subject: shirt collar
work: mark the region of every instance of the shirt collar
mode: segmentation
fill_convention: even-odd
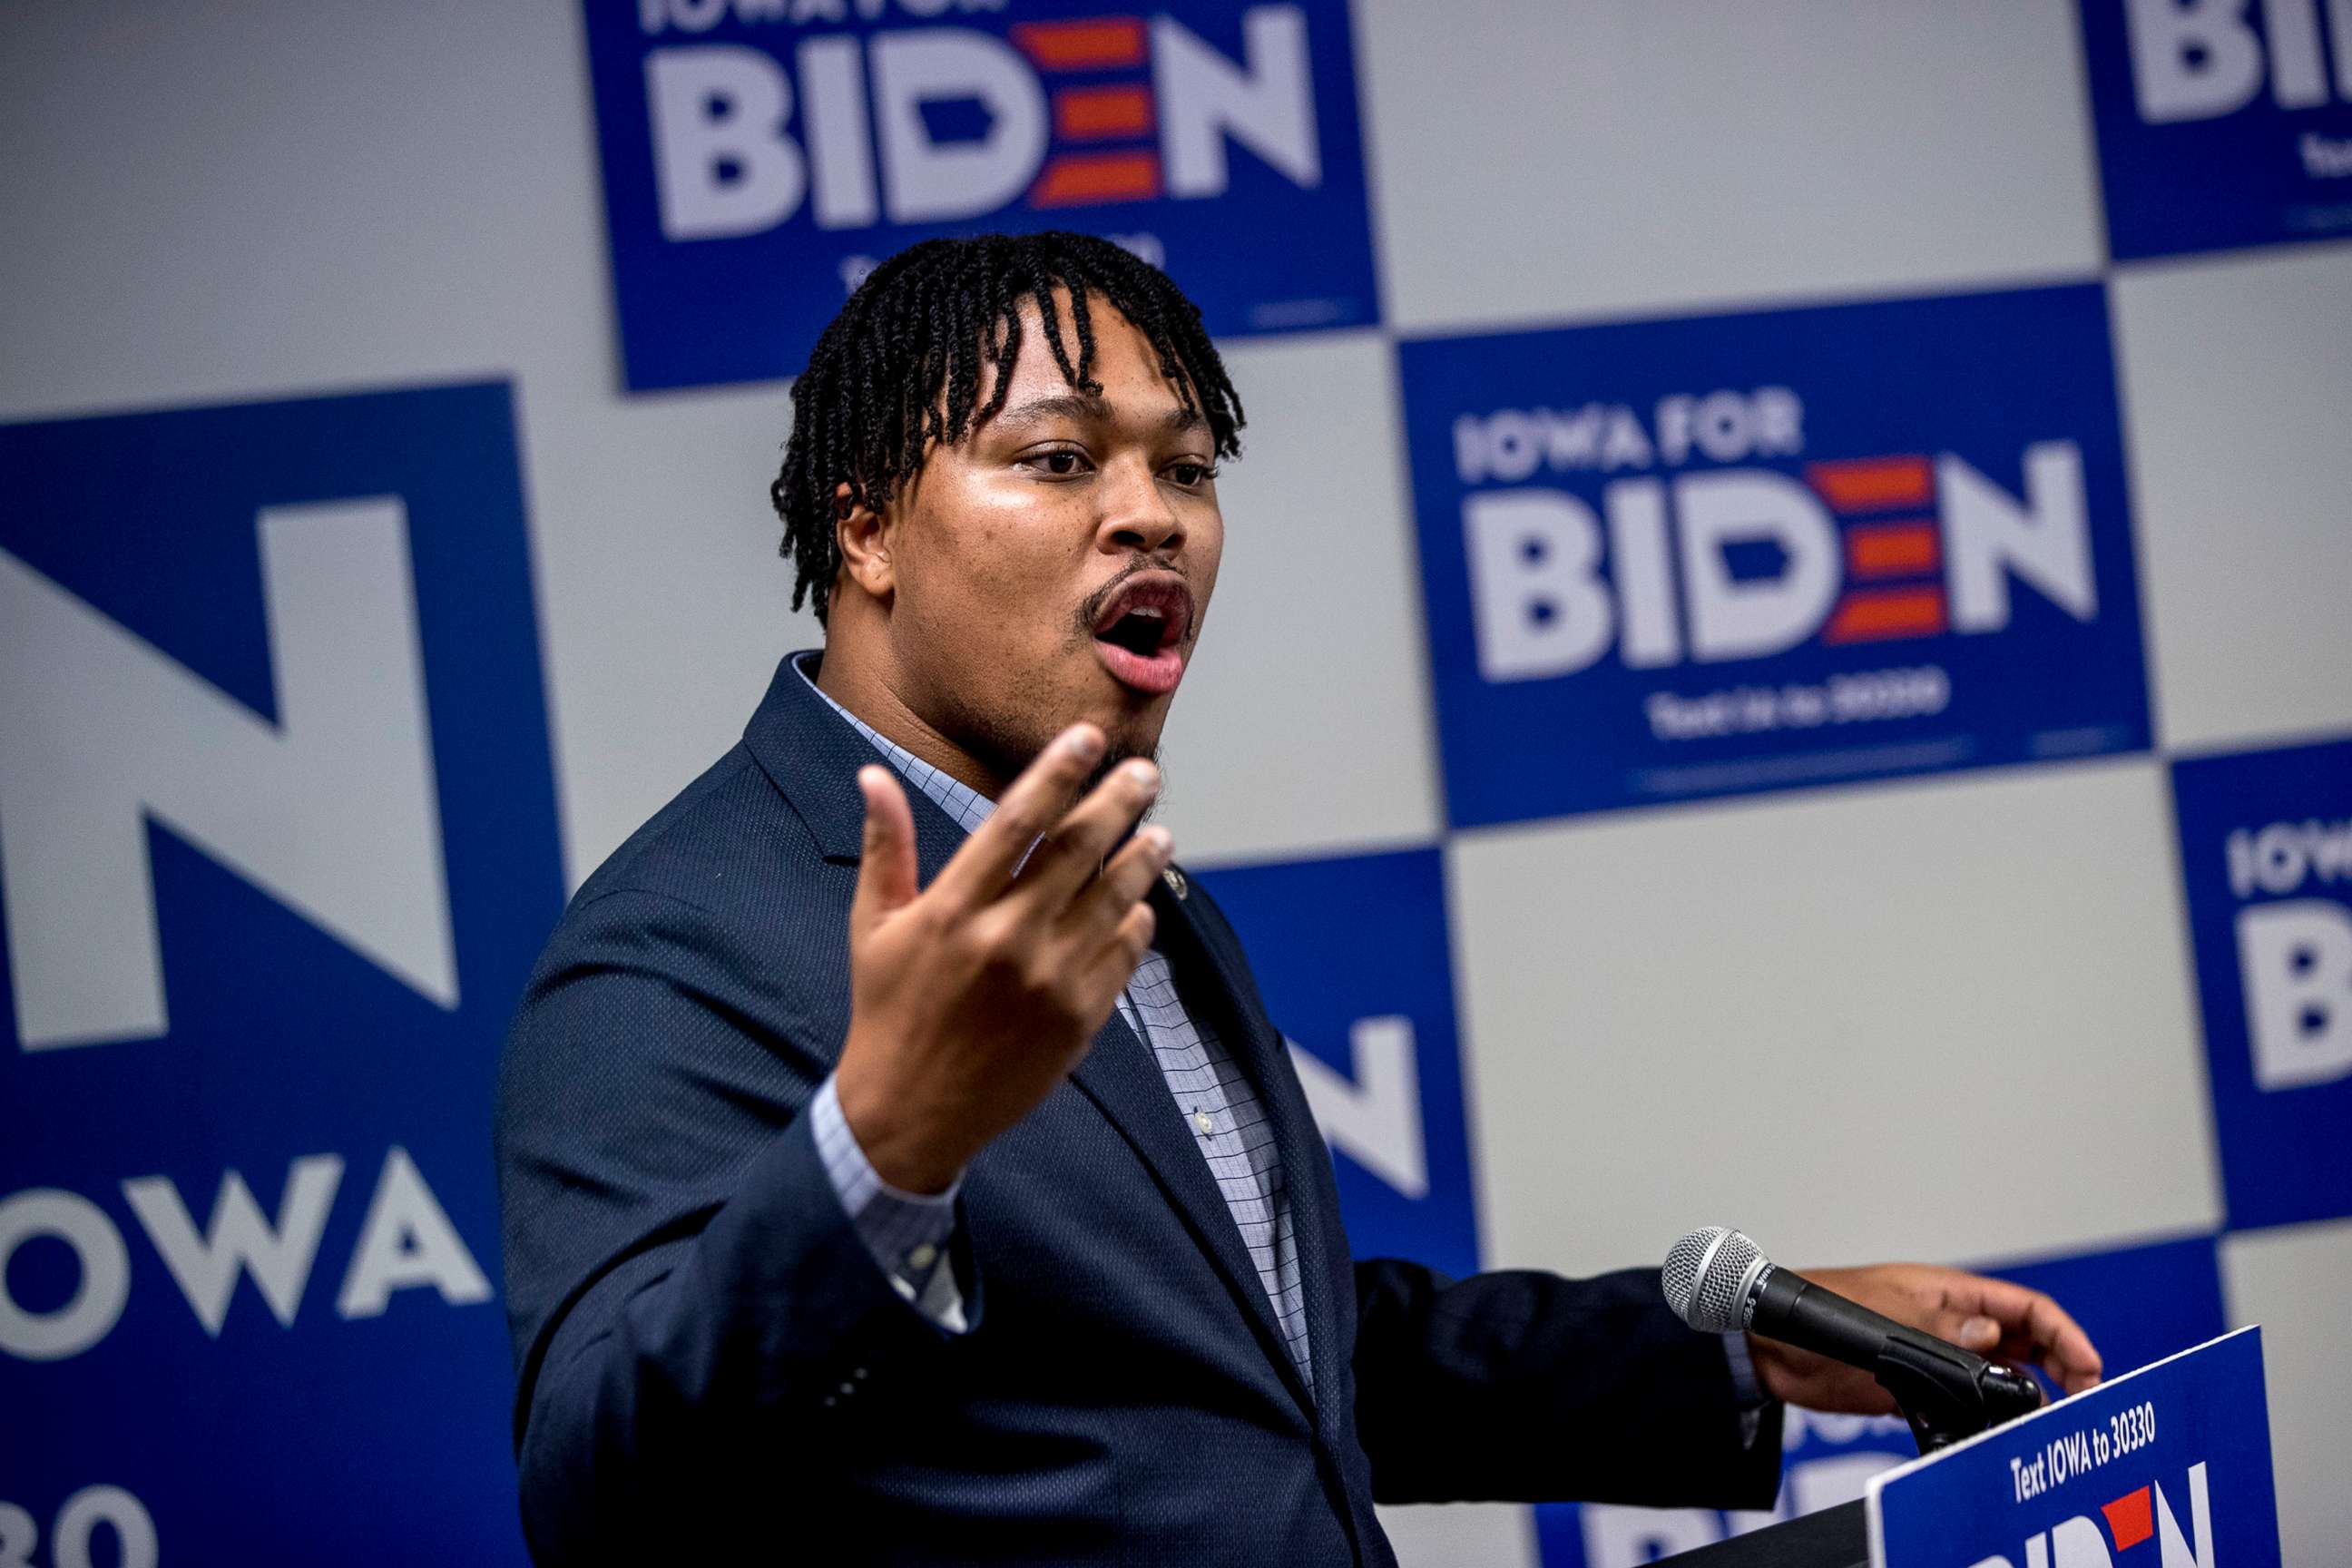
[[[994,803],[883,736],[824,692],[810,676],[805,660],[815,656],[807,654],[792,661],[794,670],[814,693],[857,731],[896,772],[923,793],[953,821],[969,833],[992,812]]]

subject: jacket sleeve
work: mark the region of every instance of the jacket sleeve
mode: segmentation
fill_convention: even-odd
[[[1629,1270],[1577,1281],[1540,1271],[1495,1271],[1456,1281],[1416,1264],[1373,1258],[1354,1264],[1359,1321],[1355,1356],[1358,1435],[1370,1463],[1377,1501],[1591,1500],[1654,1506],[1770,1507],[1779,1486],[1781,1447],[1780,1406],[1767,1405],[1759,1420],[1743,1421],[1723,1344],[1717,1336],[1695,1333],[1671,1313],[1654,1270]]]
[[[516,1431],[525,1535],[541,1563],[653,1561],[699,1533],[718,1537],[750,1499],[770,1512],[793,1489],[821,1499],[827,1479],[889,1422],[950,1336],[895,1291],[841,1205],[803,1111],[826,1069],[824,1058],[751,1022],[759,959],[737,954],[704,911],[665,895],[623,891],[572,911],[525,999],[502,1062],[497,1132],[509,1306],[520,1368]],[[951,1261],[975,1325],[981,1300],[959,1226]]]

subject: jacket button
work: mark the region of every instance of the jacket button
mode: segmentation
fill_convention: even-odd
[[[1171,865],[1163,870],[1163,879],[1173,896],[1181,901],[1187,897],[1189,887],[1187,879],[1181,871]]]

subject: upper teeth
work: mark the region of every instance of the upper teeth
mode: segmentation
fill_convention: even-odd
[[[1164,611],[1157,606],[1136,605],[1129,608],[1127,614],[1152,618],[1163,618]]]

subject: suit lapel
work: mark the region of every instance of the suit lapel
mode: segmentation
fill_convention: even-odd
[[[1307,1352],[1321,1387],[1337,1388],[1339,1371],[1331,1364],[1338,1349],[1325,1228],[1317,1198],[1316,1163],[1329,1159],[1298,1087],[1283,1039],[1265,1016],[1238,950],[1223,929],[1194,918],[1188,899],[1171,897],[1165,884],[1154,890],[1150,900],[1159,918],[1157,942],[1172,962],[1187,1006],[1206,1009],[1213,1026],[1255,1089],[1269,1119],[1283,1169],[1307,1328]],[[1244,1293],[1269,1330],[1277,1361],[1320,1430],[1342,1415],[1338,1400],[1315,1401],[1299,1380],[1270,1303],[1212,1176],[1205,1184],[1222,1228],[1244,1265]],[[1160,1092],[1197,1169],[1207,1171],[1161,1080]]]
[[[1159,1183],[1200,1247],[1207,1254],[1251,1322],[1262,1347],[1310,1420],[1313,1402],[1298,1375],[1268,1296],[1221,1192],[1161,1074],[1151,1050],[1116,1010],[1071,1079],[1125,1138]]]

